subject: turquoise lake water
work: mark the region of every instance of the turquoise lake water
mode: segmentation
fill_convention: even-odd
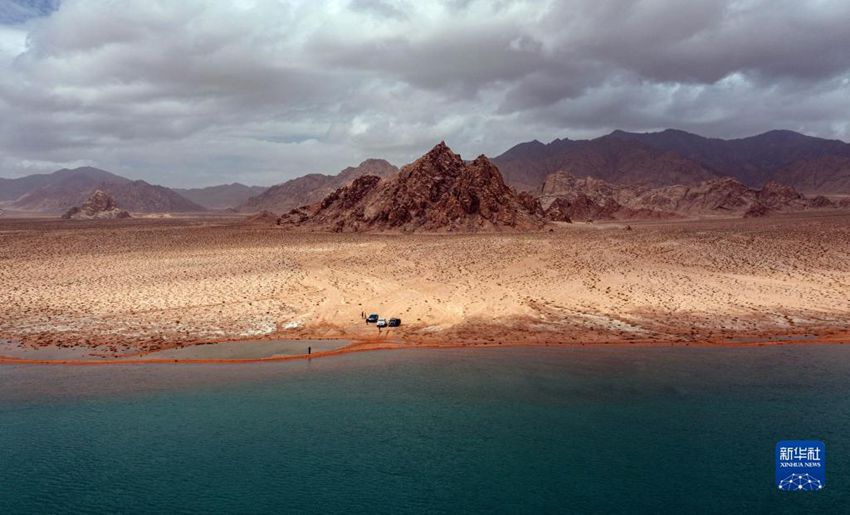
[[[418,350],[360,353],[307,361],[242,365],[163,365],[87,367],[0,366],[0,513],[104,513],[127,512],[204,513],[290,512],[403,513],[413,512],[564,513],[839,513],[850,505],[850,346],[788,346],[749,348],[643,348],[609,347]],[[780,492],[774,487],[774,444],[782,439],[819,439],[826,443],[826,487],[820,492]]]

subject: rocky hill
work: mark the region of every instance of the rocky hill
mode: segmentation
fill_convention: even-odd
[[[661,218],[688,216],[761,216],[774,212],[835,207],[833,203],[824,197],[807,198],[791,187],[770,181],[760,189],[750,188],[730,177],[708,180],[696,185],[678,185],[653,188],[642,186],[615,184],[591,177],[580,178],[566,172],[558,172],[548,176],[541,192],[540,201],[548,216],[553,220],[565,216],[575,220]]]
[[[444,144],[440,143],[419,159],[403,168],[399,173],[383,178],[372,175],[360,176],[349,185],[338,189],[316,204],[291,211],[282,217],[282,224],[338,231],[403,231],[464,232],[539,229],[545,224],[537,202],[521,196],[505,184],[499,171],[484,155],[467,164]]]
[[[175,212],[179,213],[186,212],[198,212],[205,211],[205,208],[185,198],[171,189],[162,186],[152,185],[144,181],[138,180],[119,184],[110,183],[99,185],[99,188],[113,196],[121,206],[133,212],[141,212],[145,213],[152,212]]]
[[[108,194],[101,190],[95,190],[81,206],[72,208],[62,215],[62,219],[112,219],[129,218],[130,214],[125,210],[119,209],[114,199]]]
[[[100,169],[89,167],[83,167],[72,169],[62,169],[50,174],[35,175],[17,179],[17,184],[23,188],[29,188],[19,195],[13,205],[16,209],[59,213],[83,203],[98,186],[105,183],[119,184],[131,181],[125,178]]]
[[[379,159],[367,159],[355,167],[347,167],[336,175],[310,174],[273,186],[256,196],[250,198],[238,207],[238,211],[249,212],[271,211],[279,213],[286,212],[294,208],[318,202],[337,189],[350,183],[357,178],[366,175],[381,177],[386,177],[398,172],[397,168],[385,160]]]

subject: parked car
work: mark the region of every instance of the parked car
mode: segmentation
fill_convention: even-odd
[[[366,318],[366,322],[369,323],[377,323],[379,318],[379,314],[373,313]]]
[[[380,328],[387,327],[387,321],[385,318],[381,318],[377,320],[377,327]]]
[[[391,327],[399,327],[401,324],[401,320],[398,318],[390,318],[388,322],[388,326]]]

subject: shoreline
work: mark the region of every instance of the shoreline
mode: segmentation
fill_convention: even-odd
[[[175,359],[155,358],[146,359],[139,357],[94,360],[90,359],[42,359],[20,358],[0,355],[0,365],[92,366],[105,365],[150,365],[229,364],[233,365],[318,359],[352,353],[395,350],[432,349],[544,347],[656,347],[685,347],[704,348],[708,347],[741,348],[792,345],[796,346],[815,345],[850,345],[850,332],[803,340],[795,340],[787,339],[788,335],[773,335],[762,338],[752,338],[753,341],[675,341],[639,340],[631,341],[546,343],[535,342],[487,343],[395,343],[352,340],[352,343],[341,348],[307,354],[279,355],[255,358],[179,358]]]

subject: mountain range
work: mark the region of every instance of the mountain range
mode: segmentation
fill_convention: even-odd
[[[768,182],[779,183],[807,195],[850,195],[850,145],[841,141],[811,137],[790,131],[777,130],[747,138],[725,140],[704,137],[678,130],[669,129],[661,132],[645,133],[615,131],[602,137],[585,140],[557,139],[547,144],[535,140],[517,145],[487,162],[497,167],[507,185],[544,200],[547,180],[551,174],[562,172],[575,177],[591,177],[623,190],[623,186],[638,187],[641,192],[664,187],[716,187],[720,183],[732,193],[741,189],[730,184],[713,182],[728,176],[747,190],[758,191]],[[301,206],[312,205],[362,176],[386,178],[399,174],[399,169],[383,159],[367,159],[355,167],[348,167],[335,175],[309,174],[267,188],[236,183],[200,188],[168,188],[126,178],[107,171],[89,167],[59,170],[50,174],[39,174],[13,179],[0,178],[0,202],[14,210],[59,213],[84,202],[92,192],[99,189],[110,195],[124,209],[136,212],[188,212],[230,208],[247,213],[265,211],[284,213]]]
[[[7,184],[11,185],[10,191],[21,194],[22,186],[36,186],[14,198],[12,205],[15,209],[51,213],[60,213],[85,202],[94,191],[100,190],[109,195],[124,209],[135,212],[187,212],[204,211],[205,208],[188,200],[172,190],[162,186],[153,185],[141,180],[134,181],[106,171],[90,167],[83,167],[74,169],[63,169],[50,174],[7,180],[0,187],[4,192],[5,199],[11,196],[6,188]]]
[[[49,174],[35,174],[13,179],[5,178],[0,178],[0,201],[15,201],[27,194],[42,188],[59,185],[64,182],[88,182],[94,184],[102,182],[118,182],[125,181],[129,179],[95,168],[87,167],[72,169],[62,169]]]
[[[124,209],[135,212],[200,212],[209,209],[222,209],[239,205],[252,196],[261,193],[267,188],[254,186],[247,186],[237,183],[203,188],[183,189],[153,185],[141,180],[134,180],[103,170],[91,167],[82,167],[71,169],[62,169],[49,174],[37,174],[14,179],[0,178],[0,200],[16,210],[55,213],[63,212],[82,203],[96,190],[106,193]]]
[[[652,133],[632,133],[619,130],[598,138],[587,140],[556,139],[548,144],[534,141],[519,144],[493,159],[509,183],[521,190],[538,192],[550,173],[565,171],[577,176],[590,176],[614,183],[653,186],[666,186],[678,184],[697,184],[712,178],[731,177],[750,187],[759,187],[770,180],[789,185],[806,194],[850,194],[850,143],[807,136],[792,131],[776,130],[748,138],[724,140],[704,137],[678,130],[670,129]]]

